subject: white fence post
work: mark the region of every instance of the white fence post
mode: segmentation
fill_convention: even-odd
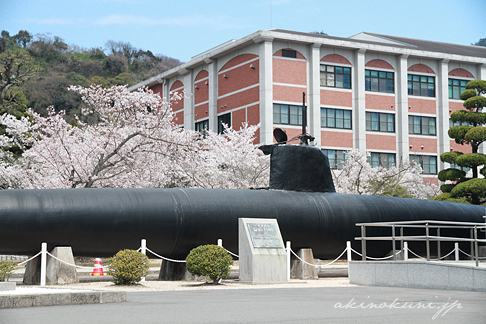
[[[352,253],[351,242],[349,241],[346,242],[347,258],[347,262],[352,261]]]
[[[142,239],[141,242],[141,253],[145,255],[146,255],[146,239]],[[141,280],[141,282],[145,282],[145,277],[142,277]]]
[[[47,247],[47,243],[42,243],[41,246],[41,261],[40,280],[40,286],[45,286],[46,284],[46,271]]]
[[[404,242],[404,248],[403,246],[404,252],[403,250],[404,256],[404,261],[408,261],[408,242]]]
[[[459,244],[456,242],[454,246],[456,247],[454,247],[455,253],[455,261],[459,261]]]
[[[291,252],[291,242],[289,241],[286,242],[287,261],[287,281],[290,281],[290,276]]]
[[[217,244],[218,246],[223,247],[222,239],[218,239]]]

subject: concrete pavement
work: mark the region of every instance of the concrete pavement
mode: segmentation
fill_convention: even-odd
[[[320,280],[269,286],[255,286],[230,283],[220,286],[210,286],[199,283],[185,283],[185,287],[174,283],[177,289],[159,291],[149,290],[158,288],[147,283],[127,293],[128,303],[95,305],[81,305],[11,309],[0,310],[0,323],[16,324],[21,323],[57,324],[66,323],[74,324],[83,323],[190,323],[389,323],[486,323],[486,293],[478,292],[449,291],[400,288],[352,286],[346,283],[347,279],[333,279]],[[88,289],[97,289],[95,286],[109,283],[90,283]],[[99,289],[107,289],[101,285]]]

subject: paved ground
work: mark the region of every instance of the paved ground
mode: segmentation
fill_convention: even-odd
[[[368,287],[349,285],[347,278],[327,278],[307,281],[294,280],[290,283],[279,285],[244,285],[231,280],[222,285],[214,286],[198,282],[171,282],[149,281],[134,287],[118,287],[109,282],[98,282],[61,286],[66,289],[115,290],[128,290],[128,303],[110,304],[40,307],[0,310],[0,323],[12,324],[23,323],[75,324],[82,323],[286,323],[464,323],[486,323],[486,293],[413,289],[402,288]]]

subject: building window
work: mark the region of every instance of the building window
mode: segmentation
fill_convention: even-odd
[[[434,117],[411,116],[410,116],[409,117],[409,134],[428,135],[436,135],[436,118]]]
[[[396,155],[393,153],[378,153],[372,152],[370,156],[368,158],[368,162],[373,168],[380,167],[386,168],[390,168],[395,166],[396,159]]]
[[[466,80],[448,79],[449,97],[449,99],[460,99],[460,94],[467,88],[465,88],[468,81]]]
[[[225,124],[229,127],[231,126],[231,113],[229,113],[222,115],[218,116],[218,134],[220,134],[224,133],[225,127],[222,125]]]
[[[422,167],[423,173],[424,174],[437,174],[437,157],[433,156],[417,155],[410,155],[410,160],[412,161],[416,161]]]
[[[379,92],[394,93],[394,72],[389,72],[370,70],[365,70],[365,90]]]
[[[342,150],[322,149],[322,152],[328,156],[330,167],[332,169],[342,169],[343,166],[345,162],[346,156],[346,151]]]
[[[297,57],[296,52],[295,50],[283,49],[282,52],[282,57],[295,58]]]
[[[452,122],[452,120],[453,119],[449,118],[449,126],[450,128],[454,126],[474,126],[473,123],[464,121],[462,122],[460,121]]]
[[[327,65],[320,65],[320,85],[326,87],[346,88],[349,89],[351,88],[351,68],[347,67],[343,67]]]
[[[408,94],[411,95],[420,96],[435,97],[435,77],[425,76],[416,75],[408,74]]]
[[[471,169],[470,167],[463,167],[459,166],[455,163],[451,163],[453,164],[450,164],[450,168],[452,168],[464,171],[464,172],[468,173]]]
[[[351,129],[351,110],[345,110],[329,108],[321,108],[321,127],[347,129]]]
[[[195,125],[195,130],[199,132],[205,137],[209,128],[209,120],[202,120],[204,121],[196,122]]]
[[[275,124],[301,125],[302,125],[302,106],[289,105],[283,104],[273,104],[273,120]]]
[[[380,113],[370,112],[366,112],[366,130],[368,131],[391,132],[395,132],[395,125],[394,114]]]

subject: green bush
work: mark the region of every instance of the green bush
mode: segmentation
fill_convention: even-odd
[[[147,275],[149,268],[149,259],[143,254],[134,250],[124,249],[126,250],[120,250],[118,253],[108,260],[108,268],[109,266],[108,274],[112,276],[115,284],[118,285],[126,285],[133,284],[140,282],[141,278]]]
[[[0,281],[8,281],[9,278],[14,270],[16,264],[15,262],[7,261],[2,261],[4,262],[0,262]]]
[[[230,267],[233,263],[231,256],[227,253],[225,249],[219,246],[213,245],[205,245],[192,249],[186,258],[186,268],[191,274],[199,276],[206,276],[213,280],[213,284],[217,284],[219,280],[227,277],[230,271]]]

